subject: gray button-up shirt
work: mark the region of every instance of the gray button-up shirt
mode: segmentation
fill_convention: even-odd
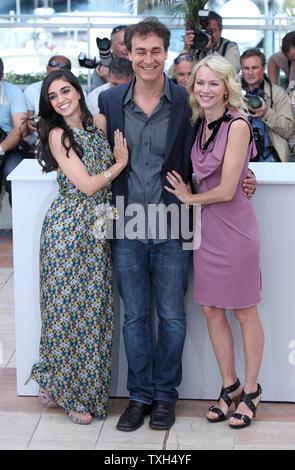
[[[169,82],[165,75],[164,93],[149,118],[132,99],[133,94],[134,80],[132,81],[124,100],[124,133],[127,140],[130,154],[129,165],[128,192],[128,207],[126,215],[131,216],[125,218],[125,234],[128,238],[128,230],[133,226],[137,234],[136,239],[147,242],[160,243],[170,238],[166,225],[167,219],[165,207],[162,198],[163,189],[160,175],[163,167],[168,128],[171,110],[171,94]],[[148,217],[152,212],[153,216]]]

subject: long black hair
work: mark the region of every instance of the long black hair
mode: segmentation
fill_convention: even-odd
[[[83,149],[74,139],[73,131],[66,123],[63,117],[54,110],[51,104],[48,94],[48,90],[52,82],[57,79],[61,79],[71,84],[80,94],[80,104],[83,129],[85,129],[89,126],[93,126],[93,118],[87,107],[83,91],[78,80],[72,72],[66,69],[59,69],[46,76],[43,82],[41,89],[39,105],[39,120],[37,126],[39,140],[38,151],[38,160],[44,172],[48,172],[57,169],[58,165],[50,150],[49,143],[49,134],[52,129],[56,127],[63,129],[62,142],[68,157],[70,149],[73,149],[81,159],[83,155]]]

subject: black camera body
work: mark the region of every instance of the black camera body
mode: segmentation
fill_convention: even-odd
[[[260,129],[255,127],[253,128],[252,128],[254,140],[255,142],[257,153],[256,157],[251,160],[251,161],[256,162],[261,160],[259,159],[263,156],[264,152],[265,143],[264,142],[264,137],[260,134],[259,130]]]
[[[85,53],[83,52],[81,52],[78,57],[79,65],[90,69],[97,68],[95,67],[100,64],[96,60],[96,58],[93,59],[87,58]]]
[[[4,155],[0,155],[0,171],[1,171],[4,165],[6,157],[5,153]]]
[[[199,28],[194,30],[194,35],[193,48],[197,50],[200,49],[204,49],[207,45],[211,35],[212,37],[212,32],[206,30],[209,25],[209,18],[208,20],[209,11],[207,10],[200,10],[199,13]]]
[[[97,46],[99,50],[99,56],[100,60],[98,62],[95,57],[94,59],[87,58],[85,53],[81,52],[78,57],[79,65],[90,69],[94,69],[99,65],[105,66],[109,66],[112,60],[111,45],[111,41],[107,38],[100,39],[98,36],[96,39]]]

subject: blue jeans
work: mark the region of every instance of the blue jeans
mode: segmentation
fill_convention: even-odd
[[[161,400],[174,403],[178,398],[176,387],[180,384],[182,376],[182,355],[186,332],[186,319],[184,305],[184,298],[187,287],[189,266],[191,252],[182,250],[181,244],[174,240],[158,244],[146,244],[139,241],[125,239],[115,241],[112,250],[114,267],[119,291],[124,303],[125,311],[125,320],[123,330],[124,341],[128,364],[128,376],[127,387],[130,393],[130,399],[150,404],[154,400]],[[153,340],[153,333],[151,313],[153,292],[159,321],[157,341]]]
[[[2,172],[2,183],[4,184],[5,188],[9,195],[9,200],[11,206],[12,204],[11,185],[11,181],[7,181],[7,177],[18,165],[23,159],[23,157],[19,152],[15,151],[11,151],[11,153],[8,153],[5,157],[5,161],[4,166]]]

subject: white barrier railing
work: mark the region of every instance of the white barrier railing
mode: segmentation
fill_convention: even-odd
[[[112,28],[120,24],[133,24],[144,17],[130,14],[116,14],[96,13],[83,14],[76,12],[70,13],[47,15],[0,15],[0,55],[5,61],[5,72],[12,71],[19,73],[44,72],[49,57],[55,54],[66,55],[71,59],[74,73],[81,71],[77,57],[80,52],[85,52],[88,57],[98,56],[98,50],[96,46],[96,36],[109,37]],[[295,28],[295,17],[285,17],[261,16],[257,17],[223,17],[224,36],[237,41],[241,51],[248,47],[255,47],[260,41],[264,39],[264,50],[267,58],[274,52],[279,51],[282,37],[289,31]],[[167,66],[171,64],[174,57],[181,51],[183,44],[182,37],[185,28],[183,21],[179,21],[167,16],[162,16],[158,19],[165,23],[171,31],[173,39],[169,51]],[[241,33],[238,39],[233,38],[238,29]],[[91,71],[88,71],[88,85],[90,81]]]

